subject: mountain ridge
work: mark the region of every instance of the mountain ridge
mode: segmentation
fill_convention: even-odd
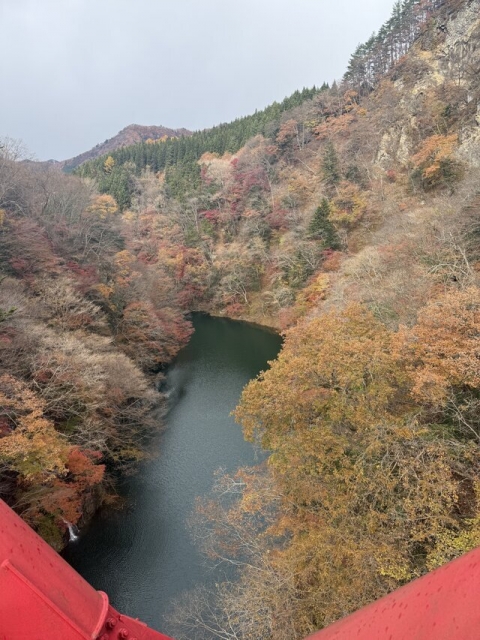
[[[146,141],[150,139],[155,141],[162,138],[177,138],[192,135],[191,131],[185,128],[174,129],[166,127],[162,125],[141,125],[132,123],[120,130],[117,134],[110,138],[106,139],[103,143],[99,143],[92,148],[73,157],[62,161],[57,162],[67,172],[71,171],[85,162],[97,158],[117,149],[127,146]]]

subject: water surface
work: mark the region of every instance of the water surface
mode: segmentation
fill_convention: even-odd
[[[173,598],[198,583],[213,582],[219,579],[204,564],[190,537],[186,522],[192,511],[196,497],[207,494],[212,485],[214,472],[220,467],[232,471],[240,466],[254,464],[260,454],[243,440],[241,430],[230,415],[237,403],[243,386],[267,366],[267,361],[276,357],[281,343],[279,335],[248,324],[196,314],[193,319],[195,332],[188,346],[182,350],[167,375],[171,409],[166,419],[166,430],[155,444],[159,452],[153,461],[143,464],[139,473],[122,484],[120,492],[126,499],[126,507],[121,510],[106,509],[99,513],[78,541],[69,545],[64,554],[68,562],[96,588],[107,592],[114,607],[127,614],[141,619],[158,630],[165,630],[164,614],[168,612]]]

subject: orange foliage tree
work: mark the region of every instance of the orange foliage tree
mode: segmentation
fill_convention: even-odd
[[[75,523],[80,519],[87,491],[95,490],[103,480],[104,466],[97,464],[100,454],[82,450],[69,444],[65,437],[56,431],[52,422],[45,417],[45,402],[31,391],[26,384],[4,373],[0,378],[0,403],[2,418],[7,426],[0,438],[0,461],[12,472],[18,475],[17,502],[20,506],[22,516],[40,531],[54,545],[61,546],[57,525],[61,522],[60,529],[64,528],[63,519]]]
[[[275,567],[285,576],[294,575],[295,595],[290,603],[298,637],[335,619],[431,568],[441,560],[460,553],[462,531],[471,531],[473,515],[479,512],[472,481],[478,476],[479,440],[444,438],[445,432],[430,423],[431,413],[424,410],[416,391],[417,377],[424,378],[427,364],[436,376],[446,376],[453,385],[475,360],[475,355],[455,358],[454,353],[467,353],[477,329],[467,292],[448,316],[441,310],[426,309],[416,330],[426,335],[418,348],[413,329],[401,358],[395,346],[398,339],[361,306],[353,305],[341,312],[331,312],[287,331],[285,345],[277,361],[255,381],[247,385],[236,413],[248,438],[257,440],[271,453],[268,464],[282,501],[275,527],[271,529],[270,549],[275,549]],[[453,329],[458,316],[451,349],[452,361],[439,338]],[[449,530],[457,542],[446,549],[446,534]],[[471,535],[463,545],[463,550],[477,538]],[[447,354],[445,366],[440,357]],[[436,320],[442,325],[434,331]]]
[[[457,134],[453,134],[445,136],[436,134],[431,136],[424,140],[418,152],[413,156],[412,160],[414,169],[413,178],[420,179],[422,186],[426,189],[431,189],[441,185],[451,187],[457,181],[460,176],[460,164],[453,158],[453,153],[458,143],[458,138]]]
[[[398,353],[411,377],[412,395],[432,411],[437,411],[443,414],[442,421],[452,421],[458,431],[465,438],[480,441],[480,430],[478,390],[480,389],[480,293],[477,287],[470,287],[462,291],[451,291],[431,300],[420,312],[417,324],[411,328],[401,327],[396,342]]]

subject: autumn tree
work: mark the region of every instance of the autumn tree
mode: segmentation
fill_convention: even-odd
[[[24,518],[45,533],[49,530],[53,532],[48,524],[66,517],[72,522],[77,522],[81,515],[85,489],[97,486],[102,481],[104,470],[103,465],[96,465],[100,456],[90,455],[71,446],[62,435],[57,432],[52,422],[45,417],[46,403],[29,389],[24,383],[6,374],[0,377],[0,401],[1,411],[0,420],[4,421],[6,428],[0,438],[0,461],[5,464],[7,469],[19,475],[21,489],[17,495],[18,506]],[[58,536],[54,537],[49,542],[59,544]]]
[[[426,189],[432,189],[439,186],[445,186],[453,190],[455,184],[461,176],[461,165],[454,159],[453,154],[455,148],[458,142],[458,137],[455,133],[447,136],[437,135],[433,135],[423,141],[419,150],[412,158],[414,169],[412,176],[413,180],[419,180],[422,186]]]
[[[206,557],[208,563],[222,568],[225,578],[215,585],[198,587],[178,600],[168,618],[169,627],[178,639],[199,638],[210,638],[212,633],[219,638],[295,638],[295,628],[291,614],[295,601],[295,584],[293,574],[286,574],[278,564],[276,553],[270,553],[272,540],[276,537],[274,528],[277,511],[281,505],[281,497],[265,469],[258,468],[241,470],[234,475],[218,472],[212,494],[197,501],[197,510],[191,522],[194,538]]]
[[[0,139],[0,209],[3,211],[21,211],[25,209],[29,178],[24,166],[20,161],[28,157],[25,147],[20,141],[5,137]]]
[[[337,194],[332,200],[330,206],[329,221],[339,225],[349,227],[355,225],[362,217],[366,213],[368,205],[365,192],[362,191],[358,185],[343,180],[338,186]]]
[[[412,380],[412,395],[437,417],[442,416],[442,421],[454,428],[458,438],[480,442],[480,423],[478,419],[478,390],[480,386],[480,372],[476,363],[480,356],[478,340],[480,335],[480,297],[478,288],[470,287],[462,291],[452,291],[431,300],[420,312],[417,324],[411,328],[402,327],[397,339],[397,347]]]
[[[110,174],[112,171],[115,165],[115,161],[113,157],[112,156],[108,156],[105,161],[104,164],[104,172],[108,174]]]
[[[474,452],[479,443],[447,440],[426,418],[419,419],[419,405],[407,366],[395,355],[394,336],[361,306],[349,306],[343,313],[332,312],[288,330],[284,347],[273,367],[247,386],[235,415],[242,424],[246,435],[270,451],[269,466],[282,497],[282,516],[278,517],[278,534],[283,536],[283,544],[271,542],[282,570],[294,575],[300,607],[292,610],[297,638],[341,616],[427,570],[443,554],[445,532],[469,529],[469,518],[478,508],[474,498],[467,505],[461,497],[478,471]],[[414,359],[411,366],[419,367]]]

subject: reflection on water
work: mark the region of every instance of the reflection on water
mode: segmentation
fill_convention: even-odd
[[[159,453],[153,460],[143,465],[137,475],[123,482],[119,492],[126,498],[126,507],[120,510],[106,509],[97,515],[88,530],[80,535],[80,539],[66,549],[64,556],[94,587],[107,592],[113,605],[124,613],[138,617],[159,630],[165,629],[163,618],[172,599],[196,584],[214,581],[219,578],[202,564],[202,559],[193,545],[186,526],[186,520],[192,511],[196,497],[207,493],[212,485],[214,471],[221,467],[232,471],[239,466],[253,464],[258,458],[252,446],[243,440],[241,430],[230,415],[246,382],[257,375],[278,352],[281,342],[278,335],[247,324],[196,314],[194,318],[195,332],[189,344],[179,355],[167,376],[170,410],[166,419],[166,429],[157,442]]]

